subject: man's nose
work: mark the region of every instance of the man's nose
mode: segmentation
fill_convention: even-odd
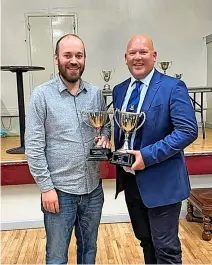
[[[141,59],[142,57],[141,53],[137,52],[135,55],[135,59]]]
[[[70,63],[75,64],[77,63],[77,60],[75,56],[72,56],[70,60]]]

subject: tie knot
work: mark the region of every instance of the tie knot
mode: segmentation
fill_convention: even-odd
[[[133,83],[136,85],[135,88],[136,90],[140,90],[140,89],[142,82],[139,80],[137,80]]]
[[[140,80],[135,80],[133,84],[137,85],[135,86],[137,89],[140,88],[140,87],[142,83]]]

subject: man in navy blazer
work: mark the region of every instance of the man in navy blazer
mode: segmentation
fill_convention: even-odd
[[[125,60],[132,77],[115,86],[113,90],[113,100],[114,108],[122,111],[126,111],[127,104],[131,93],[135,86],[135,81],[138,80],[142,81],[139,104],[137,112],[145,112],[146,118],[143,126],[135,133],[133,133],[130,141],[131,149],[129,153],[135,155],[135,161],[131,168],[122,167],[117,165],[117,183],[116,198],[120,191],[124,190],[126,202],[135,235],[141,242],[142,247],[146,264],[182,263],[182,254],[180,241],[178,236],[179,222],[179,218],[182,201],[189,197],[190,189],[189,178],[184,157],[183,149],[192,143],[198,137],[198,129],[194,110],[189,97],[187,88],[184,82],[178,79],[163,74],[157,71],[154,67],[157,55],[154,49],[152,40],[148,37],[144,35],[137,35],[132,38],[128,44],[125,56]],[[119,127],[115,123],[114,128],[114,133],[115,149],[117,150],[122,147],[123,141]]]

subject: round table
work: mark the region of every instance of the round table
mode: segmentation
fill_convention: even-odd
[[[45,70],[45,68],[44,67],[34,66],[1,66],[1,71],[9,71],[13,73],[16,73],[17,89],[18,99],[19,119],[20,133],[20,147],[10,149],[6,151],[7,153],[14,154],[24,154],[25,152],[24,140],[25,126],[25,108],[24,99],[23,80],[23,72],[34,71]]]

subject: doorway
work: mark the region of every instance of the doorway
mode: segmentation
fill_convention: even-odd
[[[77,19],[76,14],[70,14],[66,15],[31,15],[27,16],[26,23],[27,32],[28,38],[27,44],[28,52],[29,64],[33,66],[41,66],[45,68],[45,71],[34,72],[30,72],[30,95],[33,88],[49,80],[54,78],[57,73],[57,67],[54,62],[54,55],[55,47],[57,40],[61,37],[66,34],[77,34]]]

